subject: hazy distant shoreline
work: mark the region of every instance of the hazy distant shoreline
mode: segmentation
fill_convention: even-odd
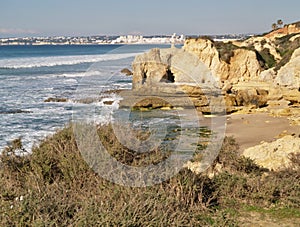
[[[136,35],[114,36],[99,36],[71,37],[67,36],[45,37],[26,37],[18,38],[14,37],[8,38],[0,38],[0,46],[14,46],[18,45],[23,46],[31,46],[54,45],[112,45],[116,44],[118,45],[141,44],[143,45],[148,44],[183,44],[187,37],[199,37],[196,35],[188,35],[190,36],[172,34],[174,35],[162,35],[144,36]],[[209,36],[215,40],[231,40],[244,39],[253,35],[247,34],[229,34],[227,35],[215,35]]]

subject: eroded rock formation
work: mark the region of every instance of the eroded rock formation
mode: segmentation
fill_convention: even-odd
[[[177,100],[172,107],[187,107],[185,101],[180,101],[180,95],[187,96],[192,100],[192,105],[201,111],[206,113],[210,112],[209,107],[212,106],[212,97],[223,95],[223,104],[219,101],[216,102],[228,112],[236,111],[236,107],[248,106],[261,107],[266,105],[268,92],[258,88],[240,87],[233,87],[241,82],[250,81],[258,78],[261,71],[261,68],[254,51],[243,49],[235,49],[230,57],[228,62],[222,60],[218,51],[213,42],[207,39],[188,39],[182,49],[173,48],[165,49],[153,49],[149,52],[136,57],[133,63],[133,92],[136,94],[144,94],[162,96],[167,96],[174,95],[174,100]],[[163,103],[158,104],[156,100],[152,106],[151,102],[158,99],[149,98],[148,101],[144,100],[136,104],[137,107],[151,107],[162,106]],[[120,106],[127,106],[126,101],[122,101]]]
[[[300,89],[300,48],[298,48],[293,54],[290,61],[284,66],[279,70],[277,76],[275,77],[275,81],[278,85],[282,86],[286,86],[291,88],[294,89]]]
[[[254,51],[243,49],[237,49],[232,51],[232,56],[228,59],[228,63],[222,60],[220,55],[217,49],[212,41],[208,39],[188,39],[183,48],[185,50],[196,55],[213,73],[223,84],[232,84],[237,83],[240,81],[248,81],[254,78],[258,78],[261,71],[261,68]]]
[[[283,64],[289,56],[279,54],[277,47],[281,50],[290,43],[295,48],[299,43],[300,37],[296,36],[281,39],[275,42],[265,37],[254,37],[248,40],[242,42],[228,43],[217,43],[206,38],[188,39],[182,49],[173,48],[165,49],[154,49],[147,53],[137,56],[133,63],[133,90],[135,94],[162,94],[175,95],[179,105],[184,107],[180,101],[179,94],[184,94],[190,97],[195,107],[206,112],[211,102],[202,96],[222,94],[227,112],[237,111],[244,107],[257,108],[268,106],[270,102],[279,101],[283,99],[290,102],[290,105],[298,105],[300,101],[294,99],[296,93],[300,93],[300,47],[294,52],[287,64]],[[150,102],[143,101],[137,106],[144,107],[151,106]],[[288,96],[292,89],[293,97]],[[281,67],[275,67],[276,61]],[[267,68],[273,64],[275,68]]]

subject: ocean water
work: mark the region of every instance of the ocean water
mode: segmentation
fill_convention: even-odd
[[[106,120],[105,109],[101,95],[109,90],[120,89],[131,89],[132,78],[121,74],[120,70],[124,68],[130,68],[133,60],[135,56],[157,46],[149,45],[99,45],[95,46],[0,46],[0,151],[11,141],[17,138],[21,138],[24,145],[25,149],[30,150],[33,145],[39,143],[40,140],[51,134],[71,121],[74,115],[78,117],[82,113],[84,118],[91,119],[95,122],[102,122]],[[109,111],[113,108],[117,109],[119,98],[117,94],[111,93],[105,93],[104,101],[112,101]],[[67,102],[44,102],[49,98],[64,98],[68,100]],[[94,99],[92,103],[81,103],[86,99]]]

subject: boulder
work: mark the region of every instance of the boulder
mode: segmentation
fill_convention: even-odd
[[[270,68],[272,69],[265,70],[261,72],[259,76],[262,81],[274,81],[275,77],[276,77],[276,73],[274,69],[275,68]]]
[[[253,106],[256,108],[258,108],[266,106],[267,102],[267,95],[268,95],[267,91],[259,90],[261,91],[254,89],[256,88],[251,88],[249,89],[245,89],[236,91],[236,97],[235,95],[236,105],[239,106]]]
[[[54,97],[50,97],[45,100],[43,101],[46,102],[66,102],[69,100],[66,98]]]
[[[293,136],[289,135],[270,143],[264,142],[262,144],[246,149],[243,153],[244,156],[254,160],[256,164],[261,166],[270,170],[274,170],[275,171],[290,167],[291,166],[291,162],[290,158],[292,153],[296,154],[300,152],[300,138]]]

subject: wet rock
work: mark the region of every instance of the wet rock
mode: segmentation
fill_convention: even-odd
[[[132,71],[131,71],[127,68],[125,68],[121,70],[121,73],[127,76],[132,76],[133,75]]]
[[[15,114],[28,113],[32,113],[34,112],[20,109],[11,109],[9,110],[0,110],[0,114]]]
[[[46,102],[66,102],[69,100],[65,98],[54,97],[50,97],[45,100],[43,101]]]
[[[103,104],[107,105],[111,105],[115,102],[113,101],[104,101]]]

